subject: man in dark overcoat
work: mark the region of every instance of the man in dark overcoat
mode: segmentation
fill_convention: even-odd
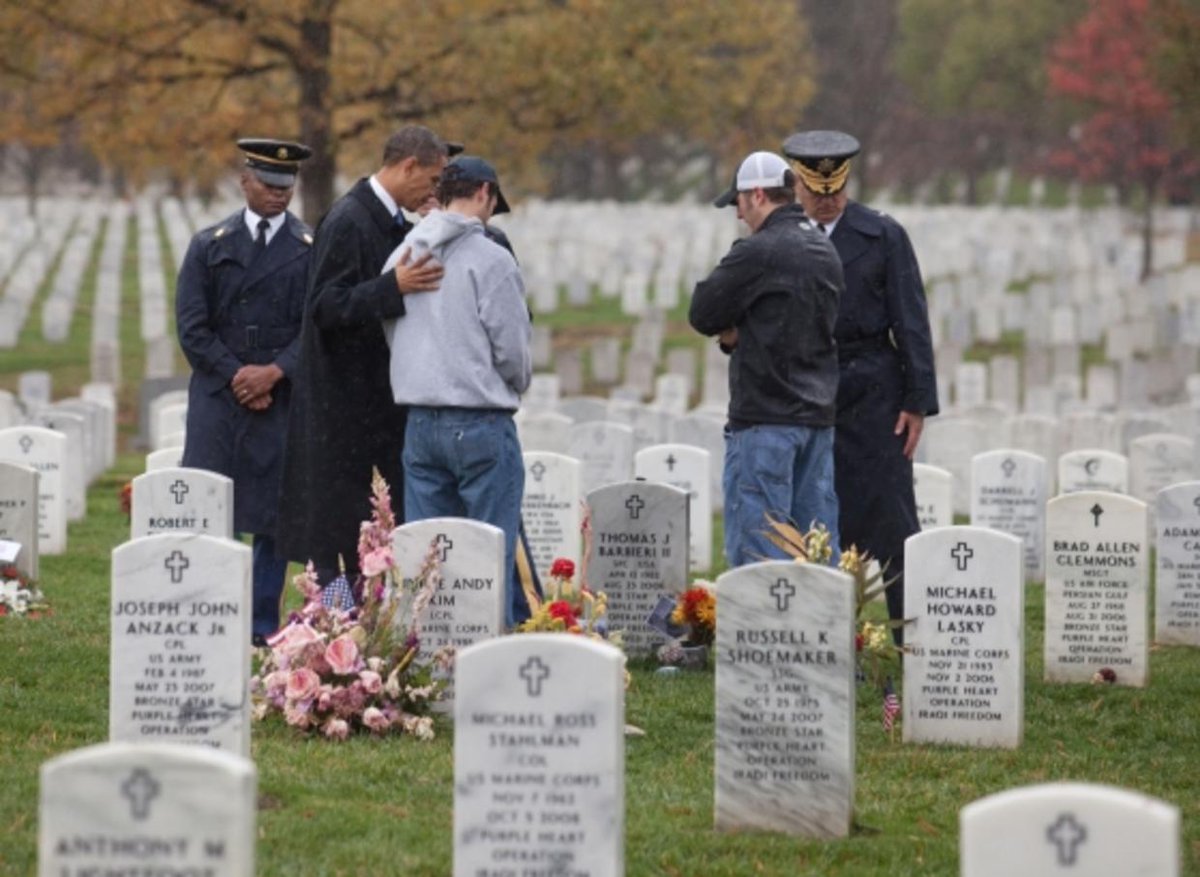
[[[382,167],[370,177],[360,180],[332,206],[317,227],[301,334],[300,377],[290,413],[278,529],[280,545],[286,556],[300,562],[313,561],[323,584],[335,578],[341,560],[351,581],[358,570],[357,543],[361,522],[370,517],[372,468],[377,468],[389,483],[397,522],[403,522],[401,450],[405,428],[405,410],[394,403],[389,380],[389,353],[380,321],[405,316],[404,294],[436,290],[443,271],[430,257],[398,264],[393,272],[380,273],[389,255],[404,239],[410,226],[400,208],[415,212],[434,190],[447,156],[447,144],[427,128],[411,124],[395,132],[385,144]]]
[[[782,146],[797,173],[796,194],[810,219],[829,236],[842,261],[846,284],[835,329],[839,363],[835,449],[835,469],[842,545],[866,550],[885,567],[885,577],[895,580],[886,591],[890,619],[903,619],[904,540],[919,531],[913,484],[912,461],[926,417],[938,413],[935,370],[925,293],[919,268],[906,232],[896,220],[848,198],[845,188],[852,158],[861,149],[855,137],[836,131],[806,131],[790,136]],[[894,636],[901,642],[901,628],[895,627]]]
[[[182,465],[222,473],[234,481],[234,525],[236,532],[253,534],[253,587],[252,632],[256,643],[277,629],[287,560],[277,552],[274,533],[288,411],[299,348],[299,338],[312,236],[308,227],[288,210],[299,163],[312,153],[306,146],[293,142],[253,139],[238,142],[247,159],[240,179],[247,205],[218,224],[200,231],[192,240],[178,276],[176,302],[177,326],[181,347],[193,370],[189,385],[186,437]]]

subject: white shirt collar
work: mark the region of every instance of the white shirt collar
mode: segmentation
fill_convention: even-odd
[[[370,186],[383,205],[388,211],[389,215],[395,217],[400,208],[392,197],[377,179],[375,174],[368,178]]]
[[[262,217],[247,206],[244,211],[244,220],[253,241],[258,237],[258,224]],[[286,210],[267,220],[269,224],[266,241],[269,244],[277,231],[281,228],[286,219]]]
[[[838,223],[844,214],[844,211],[833,220],[824,224],[825,233],[827,237],[831,236]],[[813,220],[815,225],[817,223]]]

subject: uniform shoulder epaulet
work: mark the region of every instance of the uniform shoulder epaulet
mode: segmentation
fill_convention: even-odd
[[[293,214],[289,212],[287,216],[287,222],[292,235],[306,245],[311,246],[314,241],[312,230],[308,225]]]
[[[225,235],[229,230],[227,225],[222,224],[216,227],[213,231],[212,235],[214,239],[218,239]]]

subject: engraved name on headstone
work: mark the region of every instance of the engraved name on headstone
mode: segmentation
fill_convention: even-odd
[[[1186,481],[1161,490],[1156,499],[1156,528],[1155,639],[1158,643],[1200,646],[1200,481]]]
[[[1017,450],[1003,449],[976,455],[972,460],[971,509],[971,525],[988,527],[1016,536],[1023,541],[1025,575],[1034,580],[1043,579],[1044,547],[1044,520],[1047,485],[1045,461],[1036,455]]]
[[[522,498],[522,519],[534,565],[541,576],[547,576],[555,558],[567,558],[578,566],[581,558],[581,463],[572,457],[546,452],[525,452],[523,456],[525,468],[525,486]]]

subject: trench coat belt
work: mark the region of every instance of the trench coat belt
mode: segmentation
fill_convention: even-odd
[[[217,333],[223,343],[235,352],[262,348],[271,349],[284,347],[292,341],[298,333],[297,328],[278,328],[240,325],[223,327]]]
[[[858,355],[879,350],[896,349],[889,330],[875,335],[866,336],[848,340],[837,340],[837,347],[838,356],[842,359],[852,358]]]

